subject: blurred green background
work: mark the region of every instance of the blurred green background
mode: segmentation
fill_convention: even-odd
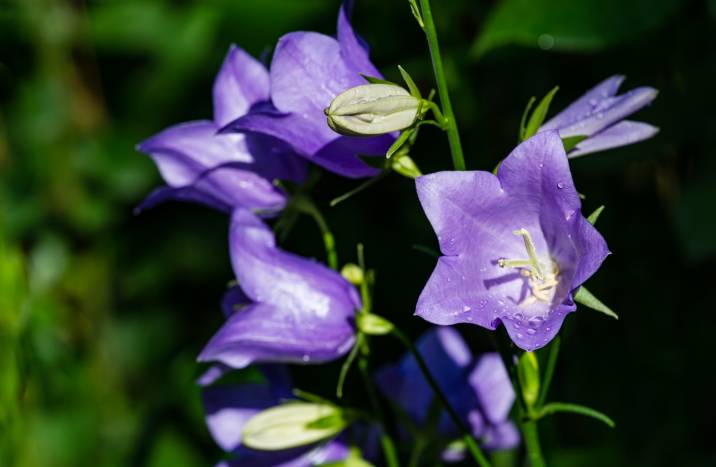
[[[103,0],[0,0],[0,465],[10,467],[163,466],[206,466],[221,456],[204,427],[195,380],[200,370],[194,358],[222,321],[218,303],[231,275],[227,254],[225,216],[194,205],[169,204],[135,217],[131,210],[160,179],[151,161],[133,150],[136,143],[169,124],[211,116],[210,86],[229,44],[234,42],[256,55],[267,52],[283,32],[300,29],[334,34],[337,0]],[[544,445],[552,466],[715,466],[716,383],[710,354],[716,334],[713,293],[716,263],[716,92],[716,0],[435,0],[434,7],[469,168],[490,169],[514,147],[519,118],[527,99],[561,85],[553,109],[561,108],[601,79],[618,72],[629,76],[624,88],[651,84],[662,93],[637,119],[658,125],[662,132],[649,142],[572,161],[572,169],[587,212],[605,203],[599,226],[614,253],[588,287],[622,316],[618,323],[585,309],[568,318],[552,398],[591,405],[613,416],[618,427],[611,431],[590,420],[561,415],[541,423]],[[419,207],[411,181],[393,175],[362,194],[332,209],[326,203],[357,183],[324,174],[315,194],[337,236],[341,259],[352,260],[356,242],[365,242],[369,264],[378,270],[376,309],[417,336],[427,325],[411,315],[420,290],[432,270],[435,260],[411,248],[415,244],[435,246],[435,238]],[[432,85],[431,68],[423,38],[404,0],[357,0],[355,27],[371,43],[373,59],[389,78],[398,79],[396,64],[404,65],[426,91]],[[424,130],[413,156],[424,172],[450,168],[446,139],[435,129]],[[310,219],[302,219],[285,246],[302,254],[323,257],[319,237]],[[301,387],[330,395],[337,372],[337,365],[296,370]],[[376,341],[375,363],[396,358],[402,351],[391,342]],[[485,331],[465,326],[461,330],[477,350],[490,348]],[[347,392],[359,392],[361,387],[349,378]]]

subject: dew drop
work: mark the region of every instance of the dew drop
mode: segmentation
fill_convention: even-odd
[[[517,313],[514,315],[514,319],[521,321],[525,318],[524,317],[521,313]]]
[[[304,354],[302,357],[302,361],[305,362],[309,362],[310,360],[310,356],[308,354]]]
[[[565,184],[560,182],[557,184],[557,188],[559,189],[563,189],[565,186]]]
[[[589,105],[593,107],[597,105],[598,101],[596,98],[593,98],[589,100]]]
[[[548,326],[546,329],[547,332],[550,332],[551,330],[550,326],[549,328]]]
[[[520,333],[517,333],[516,336],[518,339],[522,339],[523,337],[524,336]]]
[[[540,168],[543,168],[544,166],[543,162],[542,164],[541,162],[539,165]]]
[[[536,334],[536,330],[531,328],[530,328],[526,330],[527,334],[531,335],[535,335]]]
[[[471,311],[471,307],[467,305],[464,305],[463,308],[463,312],[467,312]]]
[[[513,323],[513,328],[516,329],[520,329],[520,325],[517,323]]]
[[[486,299],[485,301],[484,299],[479,302],[479,308],[483,309],[487,304],[488,303]]]

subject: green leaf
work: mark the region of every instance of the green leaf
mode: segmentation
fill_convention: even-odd
[[[567,152],[574,148],[581,142],[588,138],[584,135],[576,135],[573,136],[562,138],[562,140],[565,152]]]
[[[600,205],[594,212],[588,216],[587,220],[593,225],[595,224],[605,207],[604,205]]]
[[[421,28],[425,30],[425,27],[421,12],[416,2],[416,0],[409,0],[411,12]]]
[[[660,25],[671,17],[684,1],[680,0],[665,0],[657,2],[650,0],[502,0],[492,9],[471,50],[471,54],[477,58],[494,49],[508,45],[516,45],[566,51],[588,51],[597,50],[624,42]]]
[[[412,96],[418,99],[422,99],[421,94],[417,86],[412,78],[406,70],[402,66],[398,65],[398,68]]]
[[[541,100],[531,115],[524,131],[523,140],[525,140],[536,134],[546,117],[552,100],[559,88],[557,85]]]
[[[378,315],[370,313],[360,313],[356,315],[356,323],[359,330],[369,335],[382,335],[389,334],[394,329],[394,325],[389,321]]]
[[[529,100],[523,112],[520,123],[519,134],[519,140],[523,142],[526,138],[524,137],[526,130],[526,124],[529,113],[536,100],[536,99],[533,95]]]
[[[399,86],[399,85],[393,82],[380,78],[369,76],[370,75],[361,74],[361,76],[365,79],[371,84],[386,84],[390,85]]]
[[[242,443],[249,448],[269,451],[287,449],[311,444],[328,438],[335,435],[344,429],[348,423],[340,408],[329,404],[301,402],[292,402],[264,410],[252,417],[244,427],[242,433]]]
[[[391,146],[386,153],[386,158],[390,158],[398,151],[399,151],[408,140],[414,131],[414,129],[410,128],[401,132],[400,136],[396,140]]]
[[[575,295],[574,300],[579,303],[592,309],[600,312],[615,319],[619,319],[617,314],[604,304],[592,294],[583,286],[581,286]]]
[[[585,406],[569,403],[563,403],[555,402],[553,403],[549,403],[542,407],[537,415],[537,419],[541,418],[545,416],[557,413],[573,413],[593,418],[602,422],[611,428],[615,427],[614,421],[606,415],[598,411]]]

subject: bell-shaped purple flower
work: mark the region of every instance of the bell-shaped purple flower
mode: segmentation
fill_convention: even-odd
[[[229,241],[233,269],[243,294],[231,291],[236,301],[226,322],[210,341],[199,356],[200,361],[217,361],[234,368],[242,368],[252,363],[273,362],[308,363],[321,363],[339,358],[351,348],[355,340],[354,311],[361,308],[360,298],[355,288],[336,272],[315,261],[285,252],[277,248],[273,232],[257,217],[247,210],[235,210],[231,219]]]
[[[216,78],[213,89],[214,119],[189,122],[170,127],[139,144],[138,150],[151,156],[167,185],[159,188],[149,195],[138,208],[145,209],[170,199],[202,203],[214,208],[226,211],[239,207],[269,212],[281,209],[286,203],[286,195],[272,183],[276,179],[300,181],[306,177],[307,169],[305,161],[295,155],[288,145],[270,136],[262,135],[216,134],[222,126],[248,112],[251,108],[263,105],[269,99],[269,76],[265,66],[236,46],[232,46]]]
[[[650,87],[639,87],[620,95],[616,94],[625,76],[615,75],[601,82],[553,118],[542,125],[539,131],[558,130],[562,138],[577,136],[587,137],[568,153],[570,158],[638,142],[649,138],[658,132],[658,128],[648,124],[623,119],[650,104],[656,97],[659,91]]]
[[[574,186],[563,144],[557,131],[544,131],[523,142],[503,161],[496,176],[488,172],[440,172],[420,177],[415,181],[420,202],[438,237],[442,256],[418,300],[416,314],[435,324],[472,323],[493,330],[502,322],[515,344],[525,350],[534,350],[547,344],[558,332],[566,315],[576,309],[572,293],[597,270],[609,252],[603,238],[582,214],[580,198]]]
[[[281,37],[276,47],[270,69],[270,95],[273,106],[251,112],[228,125],[224,131],[237,131],[249,134],[269,135],[290,144],[295,151],[312,162],[340,175],[353,178],[365,177],[377,174],[378,170],[364,163],[359,156],[370,155],[383,156],[395,139],[392,135],[365,137],[341,136],[327,126],[324,110],[338,94],[352,87],[367,83],[361,74],[377,77],[382,76],[369,60],[367,47],[354,32],[348,18],[352,1],[345,1],[339,12],[337,38],[313,32],[292,32]]]
[[[242,446],[241,435],[243,428],[250,419],[263,410],[277,405],[293,398],[290,389],[290,379],[284,367],[262,367],[267,382],[255,382],[238,385],[220,385],[204,388],[202,395],[208,429],[216,442],[222,449],[231,455],[231,460],[221,462],[218,466],[267,467],[308,467],[322,463],[333,462],[345,459],[350,451],[343,441],[336,439],[317,445],[279,451],[257,451]]]
[[[487,353],[475,358],[458,332],[451,328],[432,328],[417,341],[417,348],[440,387],[457,413],[461,415],[465,424],[470,427],[473,435],[481,440],[486,449],[507,449],[517,446],[520,438],[517,429],[508,418],[515,396],[507,371],[497,353]],[[414,357],[407,353],[397,364],[381,368],[376,375],[378,386],[383,395],[402,409],[418,427],[426,424],[430,407],[436,399],[434,393],[424,377]],[[458,429],[443,410],[438,421],[438,433],[449,440],[459,435]]]

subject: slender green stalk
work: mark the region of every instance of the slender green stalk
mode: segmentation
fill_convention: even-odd
[[[424,360],[411,340],[401,331],[396,326],[391,333],[402,342],[411,353],[415,359],[421,371],[453,422],[458,428],[462,434],[462,438],[476,463],[481,467],[491,467],[487,458],[481,450],[467,427],[452,406],[444,393],[440,388],[427,366]]]
[[[433,18],[429,0],[420,0],[421,14],[432,60],[433,68],[438,90],[439,97],[442,105],[442,112],[445,118],[447,125],[446,129],[452,157],[453,165],[456,170],[465,170],[465,163],[457,123],[453,111],[449,95],[448,87],[439,47],[437,33]]]
[[[495,341],[496,345],[504,364],[507,369],[516,395],[517,407],[517,418],[523,435],[525,447],[530,467],[546,467],[546,463],[543,457],[539,441],[537,425],[536,421],[532,420],[530,410],[524,400],[522,388],[517,376],[516,365],[512,353],[509,349],[509,340],[503,328]]]
[[[545,404],[549,389],[553,376],[560,348],[560,338],[558,335],[550,345],[546,368],[541,384],[540,394],[536,406],[541,407]]]
[[[327,260],[328,265],[334,270],[338,270],[338,259],[334,237],[329,227],[317,206],[306,196],[297,196],[293,201],[295,207],[300,211],[311,216],[314,220],[321,231],[326,252]]]
[[[395,445],[392,439],[388,434],[386,430],[385,417],[381,408],[371,377],[368,367],[368,362],[367,358],[364,354],[359,360],[358,364],[369,399],[374,413],[378,419],[380,427],[380,438],[386,462],[389,467],[399,467],[400,465]]]
[[[521,427],[530,467],[546,467],[546,463],[542,454],[538,434],[537,421],[521,421]]]

